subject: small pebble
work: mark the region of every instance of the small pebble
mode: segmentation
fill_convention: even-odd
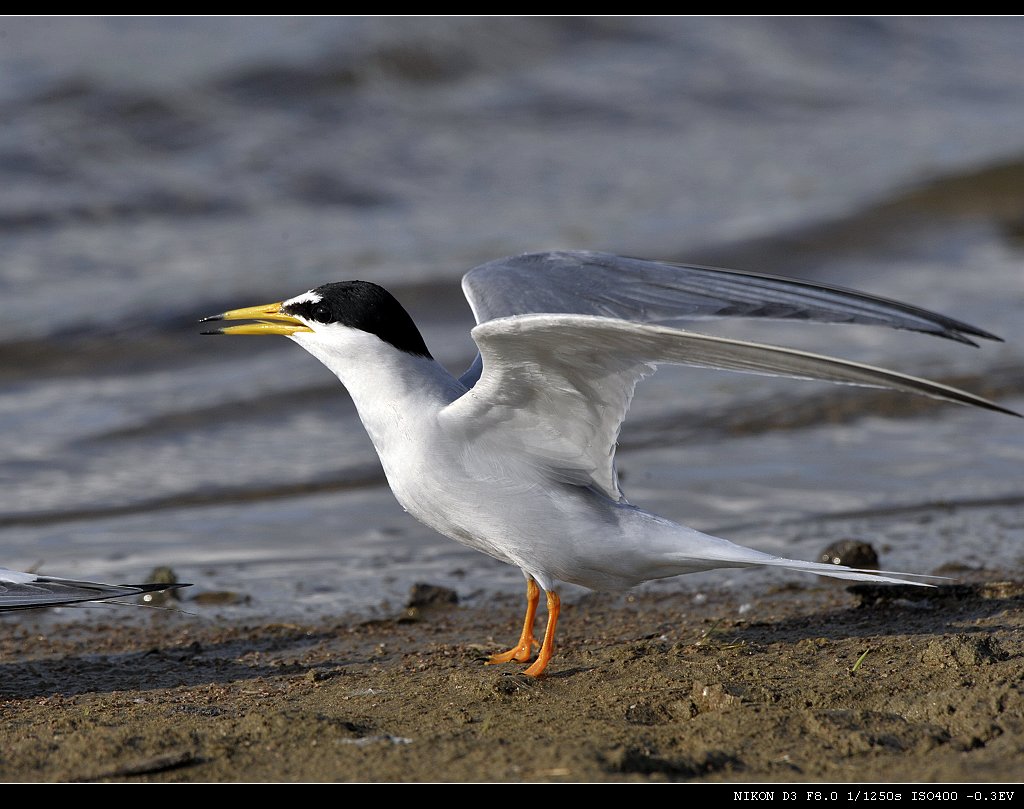
[[[860,569],[879,569],[879,560],[876,551],[869,543],[852,539],[844,539],[830,545],[820,554],[819,561],[826,564],[840,565]]]

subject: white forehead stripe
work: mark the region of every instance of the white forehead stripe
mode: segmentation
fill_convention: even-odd
[[[318,293],[312,290],[296,296],[284,302],[283,305],[286,306],[308,302],[313,303],[318,303],[322,300],[322,296]]]

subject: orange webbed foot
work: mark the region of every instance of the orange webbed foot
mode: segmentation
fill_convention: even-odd
[[[492,655],[487,659],[486,664],[495,664],[511,662],[513,661],[521,663],[529,662],[533,655],[533,649],[541,646],[532,636],[525,645],[521,644],[506,652]]]
[[[527,607],[521,636],[516,646],[506,652],[493,655],[487,660],[485,664],[496,664],[514,661],[524,663],[531,659],[533,650],[538,644],[533,635],[533,628],[540,595],[540,589],[532,578],[527,580]]]

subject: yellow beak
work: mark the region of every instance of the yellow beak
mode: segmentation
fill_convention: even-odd
[[[267,304],[237,309],[204,318],[200,322],[224,320],[252,320],[257,322],[221,328],[202,334],[265,334],[290,335],[300,332],[313,332],[310,328],[294,317],[281,311],[282,302]]]

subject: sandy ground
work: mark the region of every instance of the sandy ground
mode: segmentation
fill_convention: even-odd
[[[230,625],[169,613],[112,608],[43,637],[31,619],[0,623],[0,778],[7,781],[539,781],[873,782],[1018,781],[1024,768],[1024,583],[975,573],[968,582],[928,591],[917,588],[852,588],[811,580],[766,593],[738,620],[737,594],[708,593],[695,605],[692,594],[588,596],[563,611],[558,652],[545,677],[531,681],[512,665],[484,666],[482,656],[509,645],[517,634],[521,604],[508,598],[486,608],[426,607],[383,620],[307,625]]]

